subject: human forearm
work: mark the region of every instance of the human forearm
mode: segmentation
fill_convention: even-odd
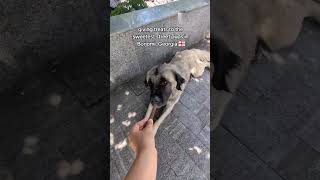
[[[137,156],[127,175],[125,178],[125,180],[135,180],[139,179],[140,180],[154,180],[156,179],[157,163],[157,150],[154,148],[149,148],[151,149],[146,149],[137,154]]]

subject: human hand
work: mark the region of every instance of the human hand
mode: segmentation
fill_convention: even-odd
[[[135,124],[134,125],[131,129],[129,133],[128,139],[130,148],[137,154],[140,154],[141,152],[148,151],[152,151],[156,150],[155,145],[155,140],[153,130],[153,121],[152,119],[148,120],[147,119],[143,119]]]

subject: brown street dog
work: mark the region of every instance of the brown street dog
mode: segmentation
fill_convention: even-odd
[[[154,127],[155,135],[160,125],[169,114],[172,110],[174,106],[179,100],[182,93],[188,81],[190,80],[191,76],[196,77],[200,77],[203,73],[206,67],[210,68],[210,53],[207,51],[196,49],[192,49],[190,50],[186,50],[179,52],[178,51],[170,62],[155,66],[148,71],[146,77],[145,81],[146,85],[150,88],[151,92],[150,97],[150,103],[148,109],[146,113],[145,118],[149,118],[152,113],[157,109],[164,107],[163,112],[159,118],[160,119],[155,120]]]
[[[211,88],[211,94],[213,97],[213,113],[211,113],[212,126],[211,129],[214,130],[218,125],[227,106],[238,87],[241,81],[246,74],[252,60],[255,59],[257,52],[261,51],[265,55],[270,58],[274,57],[273,51],[289,46],[295,42],[302,27],[304,18],[309,17],[314,18],[319,24],[320,20],[320,1],[316,0],[235,0],[215,0],[211,17],[211,25],[214,29],[213,36],[213,62],[214,70],[212,80],[213,88]]]

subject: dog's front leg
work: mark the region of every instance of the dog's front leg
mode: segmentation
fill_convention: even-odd
[[[149,103],[147,111],[145,116],[144,119],[149,119],[150,116],[153,108],[153,105],[150,103]]]
[[[176,103],[169,103],[171,104],[167,104],[164,110],[164,111],[157,121],[154,124],[154,134],[156,134],[159,127],[166,117],[169,115],[173,108],[175,104]]]

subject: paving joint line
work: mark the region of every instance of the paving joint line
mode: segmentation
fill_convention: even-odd
[[[271,168],[270,164],[265,161],[258,155],[248,146],[241,141],[240,138],[239,138],[228,128],[223,124],[220,125],[233,137],[243,146],[257,158],[262,162],[271,170],[278,176],[283,180],[288,180],[282,176],[277,170],[272,167]]]

